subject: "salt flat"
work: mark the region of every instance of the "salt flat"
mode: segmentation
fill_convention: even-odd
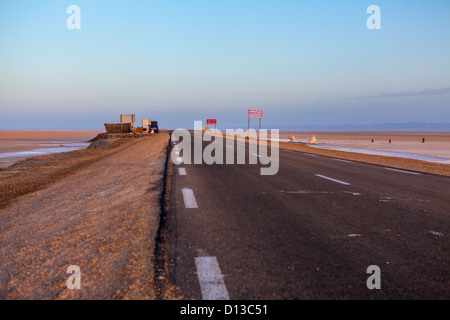
[[[280,139],[287,139],[295,136],[296,140],[303,140],[312,138],[314,134],[317,140],[318,146],[337,148],[346,148],[380,152],[386,155],[399,154],[438,159],[450,161],[450,132],[313,132],[291,131],[280,132]],[[423,138],[426,138],[423,144]]]
[[[66,152],[86,148],[89,144],[86,142],[94,137],[102,131],[83,131],[85,130],[61,131],[19,130],[14,131],[0,130],[0,166],[4,167],[8,167],[19,161],[29,157],[62,152]]]

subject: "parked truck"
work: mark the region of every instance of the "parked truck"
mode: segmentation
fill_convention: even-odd
[[[158,133],[159,131],[158,122],[156,121],[151,121],[150,130],[151,131],[152,129],[154,133]]]

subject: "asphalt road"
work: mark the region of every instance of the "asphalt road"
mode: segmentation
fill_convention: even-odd
[[[172,203],[169,218],[172,226],[170,237],[170,268],[172,280],[180,289],[185,299],[209,299],[254,300],[335,299],[450,299],[449,249],[450,245],[450,178],[391,170],[380,166],[351,162],[280,149],[280,166],[278,174],[271,176],[260,176],[260,165],[174,165]],[[368,266],[379,266],[381,289],[368,290],[367,281],[372,274],[367,273]],[[206,265],[200,263],[199,257],[207,257]]]

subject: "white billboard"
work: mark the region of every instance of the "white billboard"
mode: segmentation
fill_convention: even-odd
[[[135,121],[135,115],[133,114],[121,114],[120,117],[120,123],[134,123]]]

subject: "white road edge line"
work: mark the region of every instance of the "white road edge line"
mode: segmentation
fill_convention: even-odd
[[[203,300],[230,300],[217,259],[216,257],[196,257],[195,262]]]
[[[182,176],[186,176],[187,174],[186,169],[184,168],[178,168],[179,175]]]
[[[351,163],[355,163],[352,161],[346,160],[334,158],[333,160],[342,162]]]
[[[420,173],[408,171],[402,170],[391,168],[386,168],[384,169],[389,170],[399,172],[411,174],[416,175],[420,175]]]
[[[306,153],[302,153],[305,155],[312,156],[313,157],[317,157],[317,155]]]
[[[184,188],[183,187],[182,192],[185,205],[185,208],[191,209],[198,208],[198,206],[192,189]]]
[[[350,183],[349,183],[335,179],[325,176],[319,174],[315,174],[315,175],[324,179],[325,179],[341,184],[346,185],[350,185]]]

